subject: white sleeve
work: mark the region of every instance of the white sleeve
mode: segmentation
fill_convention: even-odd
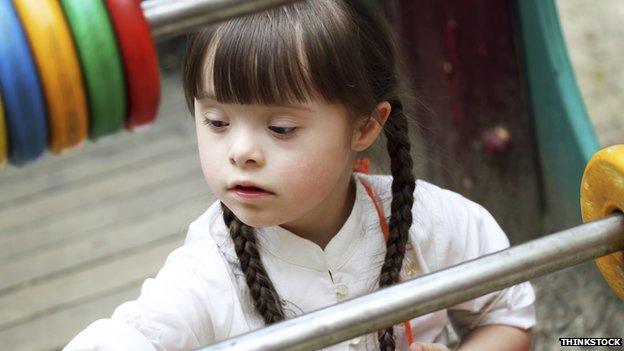
[[[139,331],[132,326],[124,322],[111,319],[101,319],[94,322],[81,332],[63,348],[63,351],[94,351],[98,350],[107,351],[120,351],[124,350],[145,351],[156,351],[154,347]]]
[[[233,305],[231,283],[223,280],[227,275],[216,258],[220,257],[214,244],[208,245],[203,241],[197,245],[184,246],[172,252],[164,265],[155,278],[149,278],[143,283],[140,295],[137,300],[127,302],[117,307],[110,319],[98,320],[77,335],[64,349],[65,351],[90,350],[116,351],[120,350],[191,350],[207,345],[227,335],[231,322]]]
[[[442,236],[442,248],[438,251],[440,262],[440,268],[453,265],[510,247],[509,242],[504,232],[489,212],[482,206],[458,194],[444,190],[445,195],[440,212],[441,216],[442,227],[446,234]],[[535,296],[532,286],[528,281],[523,283],[458,304],[448,309],[449,316],[455,328],[461,336],[478,326],[489,324],[503,324],[525,329],[531,329],[536,323],[534,307]]]

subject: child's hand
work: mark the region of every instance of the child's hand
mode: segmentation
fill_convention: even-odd
[[[412,344],[411,343],[409,351],[451,351],[444,344],[436,343],[424,343],[416,342]]]

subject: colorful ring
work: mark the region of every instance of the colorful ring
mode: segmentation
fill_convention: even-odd
[[[126,108],[126,95],[123,71],[115,37],[103,0],[61,0],[61,4],[74,39],[82,67],[89,105],[89,136],[93,139],[116,132],[124,127]]]
[[[624,212],[624,145],[615,145],[599,151],[591,158],[584,172],[581,184],[581,208],[583,221],[586,222],[607,216],[616,211]],[[596,259],[596,263],[608,284],[620,299],[624,300],[624,252],[618,252]]]
[[[5,132],[8,139],[8,147],[9,159],[13,164],[20,165],[36,160],[45,152],[48,140],[47,120],[44,97],[41,88],[37,71],[31,55],[27,40],[14,8],[10,0],[0,0],[0,88],[3,92],[4,106]]]
[[[0,168],[4,167],[7,157],[7,139],[5,123],[4,109],[2,101],[2,95],[0,92]]]
[[[86,139],[88,124],[88,110],[79,63],[69,30],[65,21],[60,5],[57,0],[13,0],[32,48],[46,98],[51,133],[50,150],[59,153],[66,149],[76,145]]]
[[[141,8],[139,1],[131,0],[105,0],[117,36],[117,40],[121,50],[125,73],[128,93],[128,118],[126,122],[126,128],[132,130],[140,126],[153,122],[156,117],[160,95],[160,84],[157,55],[151,36],[150,30]]]

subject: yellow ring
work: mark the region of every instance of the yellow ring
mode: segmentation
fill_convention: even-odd
[[[7,132],[5,124],[4,108],[3,105],[2,98],[0,95],[0,168],[4,167],[5,163],[6,163],[8,150],[7,149]]]
[[[50,150],[58,153],[80,143],[86,139],[88,128],[88,112],[80,65],[68,27],[58,0],[15,0],[14,3],[25,30],[32,49],[41,80],[47,104],[50,127]]]
[[[624,213],[624,145],[616,145],[598,151],[591,159],[585,169],[581,185],[581,206],[583,221],[586,222],[604,217],[618,210]],[[624,252],[618,252],[596,259],[596,263],[608,284],[620,299],[624,300]]]

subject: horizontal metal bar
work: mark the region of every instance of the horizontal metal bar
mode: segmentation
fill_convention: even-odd
[[[189,32],[199,27],[227,19],[265,10],[269,8],[300,0],[148,0],[141,3],[144,15],[150,25],[153,38],[160,38]]]
[[[285,321],[205,347],[200,351],[219,350],[313,350],[335,344],[382,328],[463,302],[579,263],[615,252],[624,250],[624,217],[620,213],[604,219],[584,224],[485,256],[387,288]]]

